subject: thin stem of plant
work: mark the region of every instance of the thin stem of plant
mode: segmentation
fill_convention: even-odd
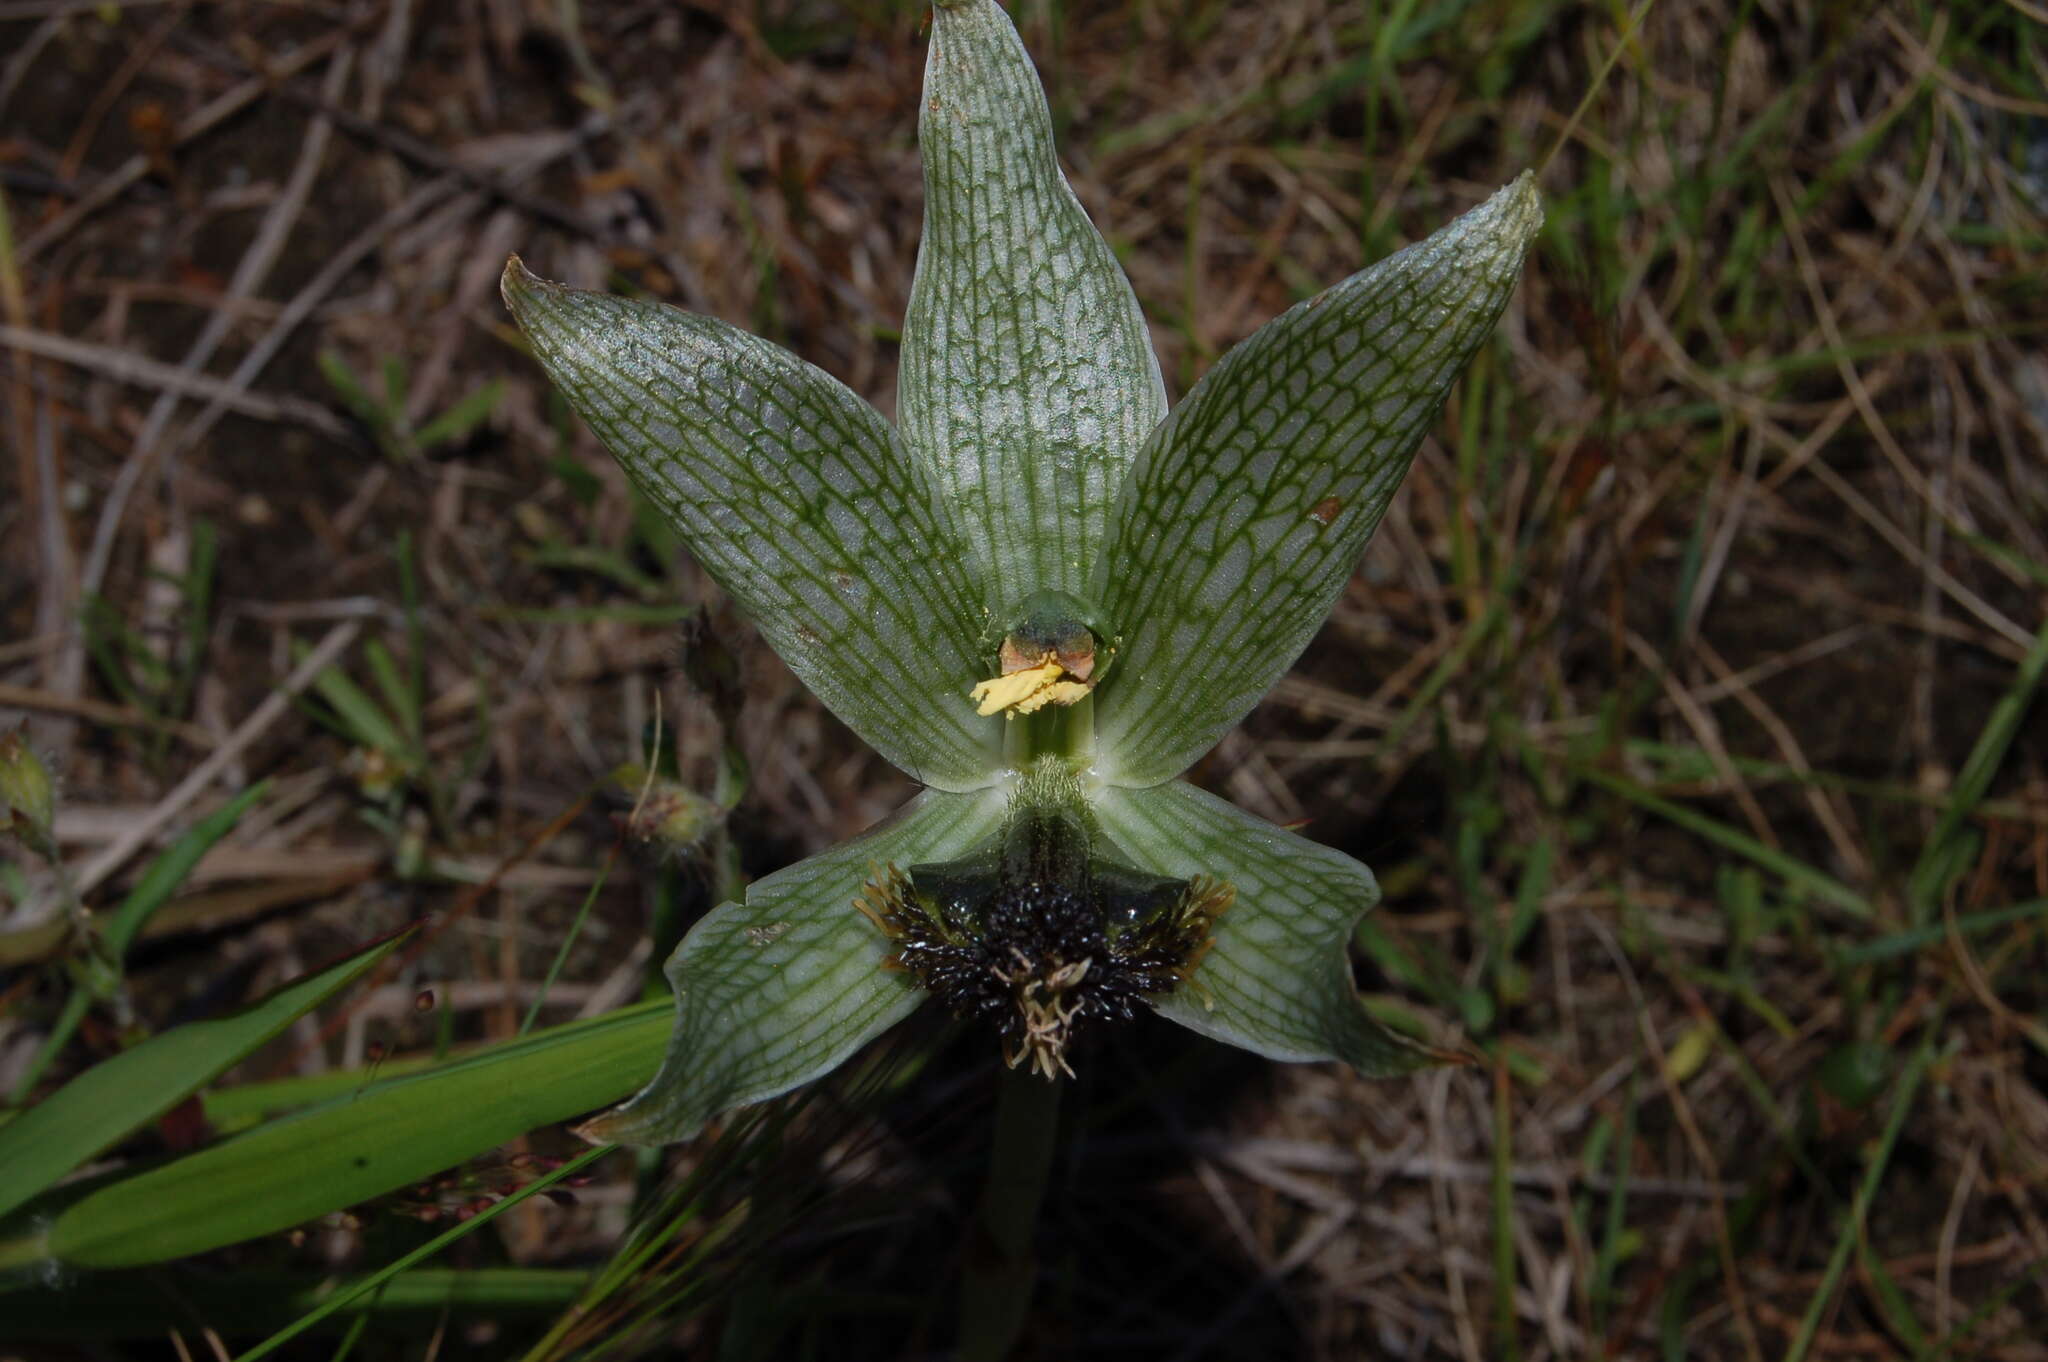
[[[1030,1245],[1048,1180],[1056,1140],[1061,1087],[1020,1068],[1006,1071],[1001,1078],[990,1168],[966,1254],[961,1283],[960,1362],[999,1362],[1010,1355],[1028,1310],[1037,1272]]]

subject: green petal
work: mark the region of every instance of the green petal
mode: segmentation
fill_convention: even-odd
[[[883,968],[886,940],[853,903],[876,864],[906,865],[955,857],[991,836],[1003,818],[1005,797],[991,788],[964,795],[927,791],[890,819],[860,837],[762,879],[747,890],[744,903],[724,903],[691,929],[665,967],[678,1004],[674,1028],[662,1066],[650,1084],[626,1104],[586,1124],[578,1132],[595,1141],[658,1146],[691,1138],[708,1119],[728,1109],[778,1096],[835,1068],[869,1040],[913,1010],[925,995],[904,972]]]
[[[1197,1032],[1274,1059],[1288,1061],[1343,1060],[1371,1078],[1405,1074],[1449,1057],[1392,1034],[1372,1018],[1354,992],[1346,948],[1357,922],[1380,898],[1371,871],[1351,858],[1265,822],[1184,782],[1177,781],[1140,790],[1109,788],[1099,794],[1095,810],[1104,831],[1140,868],[1182,879],[1206,872],[1235,886],[1236,900],[1217,922],[1213,946],[1191,982],[1156,1006],[1161,1014]]]
[[[784,350],[723,323],[659,304],[573,290],[538,279],[515,258],[505,272],[504,295],[547,373],[648,497],[665,512],[699,562],[741,606],[780,655],[829,708],[884,756],[926,784],[959,791],[987,785],[997,761],[1000,724],[977,716],[964,697],[985,670],[981,594],[962,545],[923,474],[879,415],[842,384]]]
[[[1082,593],[1121,480],[1166,407],[1157,361],[1131,286],[1059,171],[1046,100],[1015,27],[993,0],[942,1],[934,10],[919,131],[926,188],[926,218],[903,337],[898,418],[906,440],[926,461],[982,560],[991,608],[1003,614],[1037,589]]]
[[[1275,319],[1225,356],[1152,437],[1123,492],[1096,590],[1106,624],[1121,635],[1118,662],[1095,693],[1099,769],[1114,785],[1147,786],[1182,772],[1228,731],[1285,672],[1325,619],[1390,501],[1452,381],[1493,327],[1518,279],[1525,247],[1541,223],[1541,207],[1528,174],[1458,221]]]

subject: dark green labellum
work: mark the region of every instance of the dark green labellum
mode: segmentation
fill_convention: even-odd
[[[1211,927],[1235,896],[1231,887],[1206,876],[1185,880],[1146,874],[1113,859],[1073,778],[1056,759],[1036,765],[1022,783],[998,838],[969,857],[939,864],[879,868],[855,903],[896,945],[890,964],[907,971],[959,1018],[986,1018],[997,1027],[1009,1065],[1027,1064],[1047,1078],[1072,1072],[1065,1055],[1074,1034],[1089,1022],[1132,1019],[1138,1004],[1189,984],[1212,940]]]

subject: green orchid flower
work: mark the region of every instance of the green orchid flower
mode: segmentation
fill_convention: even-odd
[[[1542,212],[1527,174],[1449,226],[1288,311],[1228,353],[1172,413],[1133,290],[1058,169],[1044,96],[1021,40],[995,0],[941,0],[934,13],[919,130],[928,203],[902,345],[897,429],[836,380],[778,347],[702,315],[548,284],[511,261],[504,296],[548,374],[770,643],[840,720],[927,788],[873,831],[765,878],[697,923],[666,966],[678,1007],[667,1059],[644,1092],[583,1128],[590,1138],[653,1145],[687,1138],[720,1111],[772,1097],[825,1073],[933,994],[959,1015],[992,1020],[1011,1064],[1067,1073],[1072,1035],[1144,1005],[1200,1033],[1282,1061],[1343,1060],[1369,1076],[1404,1074],[1441,1057],[1382,1029],[1354,993],[1345,946],[1379,891],[1367,867],[1178,780],[1287,670],[1332,609],[1452,381],[1504,309]]]

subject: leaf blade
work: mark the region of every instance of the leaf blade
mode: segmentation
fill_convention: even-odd
[[[666,1028],[666,1008],[643,1006],[541,1032],[420,1073],[375,1082],[266,1123],[183,1157],[119,1177],[46,1210],[40,1201],[8,1222],[12,1237],[0,1237],[0,1268],[45,1259],[81,1268],[111,1268],[165,1261],[286,1229],[416,1182],[540,1126],[581,1114],[629,1092],[653,1070]]]
[[[927,210],[903,336],[898,415],[906,441],[923,457],[982,558],[990,606],[1002,613],[1039,588],[1082,594],[1121,480],[1165,408],[1164,389],[1146,325],[1129,282],[1064,178],[1055,153],[1049,110],[1035,70],[1010,20],[992,0],[949,0],[934,7],[919,127]]]
[[[205,853],[234,828],[248,809],[268,794],[269,782],[261,781],[239,793],[225,805],[202,819],[150,863],[117,909],[107,919],[101,935],[110,977],[102,977],[95,968],[76,982],[56,1022],[17,1081],[10,1098],[16,1106],[25,1102],[49,1064],[61,1053],[101,992],[115,988],[129,948],[153,914],[167,902]]]
[[[862,1045],[914,1009],[925,995],[907,974],[882,968],[888,943],[852,904],[874,865],[948,860],[987,840],[1004,816],[1004,795],[992,789],[961,795],[929,790],[870,832],[756,882],[741,903],[726,903],[698,922],[672,956],[665,970],[677,997],[676,1020],[661,1073],[628,1103],[580,1128],[588,1139],[640,1145],[667,1144],[687,1139],[721,1111],[779,1095],[834,1068]]]
[[[1265,822],[1185,782],[1173,781],[1140,790],[1107,788],[1097,797],[1096,813],[1107,835],[1141,868],[1182,879],[1205,873],[1233,884],[1237,899],[1216,923],[1214,942],[1192,982],[1154,1005],[1161,1015],[1204,1035],[1277,1060],[1299,1062],[1341,1059],[1369,1077],[1398,1076],[1451,1058],[1391,1033],[1370,1015],[1352,985],[1346,949],[1357,920],[1379,901],[1379,889],[1369,869],[1348,856]]]
[[[0,1162],[9,1172],[0,1183],[0,1217],[12,1211],[97,1154],[172,1107],[378,963],[410,933],[396,935],[330,967],[292,983],[237,1014],[178,1026],[92,1067],[0,1129]]]
[[[1533,179],[1527,174],[1457,221],[1282,315],[1227,354],[1152,437],[1124,487],[1095,589],[1106,618],[1121,635],[1119,659],[1096,692],[1100,768],[1112,784],[1143,787],[1181,773],[1236,724],[1287,669],[1319,629],[1388,505],[1453,378],[1490,330],[1516,284],[1524,249],[1542,219]]]
[[[658,304],[569,289],[536,278],[515,258],[504,273],[503,294],[544,369],[645,494],[662,509],[699,562],[742,607],[778,653],[830,709],[889,760],[928,785],[964,791],[988,784],[996,761],[997,727],[975,715],[965,696],[983,669],[981,600],[963,546],[921,471],[880,416],[839,382],[782,349],[715,320]]]

